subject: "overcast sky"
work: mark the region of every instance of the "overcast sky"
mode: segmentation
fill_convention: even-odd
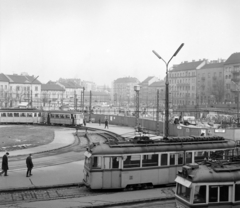
[[[182,42],[185,44],[177,56],[172,59],[170,66],[186,61],[198,60],[205,58],[212,60],[221,58],[226,60],[233,52],[240,52],[240,0],[234,0],[112,0],[0,0],[0,72],[7,74],[26,72],[30,75],[39,76],[39,80],[44,83],[50,80],[55,81],[61,78],[78,78],[88,81],[92,81],[99,85],[105,84],[109,85],[117,78],[128,76],[135,77],[142,81],[149,76],[156,76],[163,79],[166,71],[164,62],[158,59],[151,51],[155,49],[167,62]]]

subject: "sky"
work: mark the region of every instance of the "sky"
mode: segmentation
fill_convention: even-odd
[[[34,76],[39,76],[38,80],[44,83],[62,78],[78,78],[82,80],[94,82],[98,85],[110,85],[114,80],[124,77],[136,77],[141,82],[149,76],[155,76],[163,80],[166,73],[166,66],[164,62],[156,57],[151,50],[155,50],[166,62],[170,59],[179,46],[184,43],[183,49],[170,61],[169,68],[184,61],[198,60],[203,58],[211,60],[226,59],[233,53],[240,52],[240,29],[239,25],[240,11],[240,0],[115,0],[0,0],[0,73],[9,74],[20,74],[24,72]]]

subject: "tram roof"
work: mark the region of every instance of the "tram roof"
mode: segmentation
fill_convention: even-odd
[[[113,145],[105,143],[104,143],[97,145],[92,145],[89,147],[90,151],[93,155],[112,155],[127,154],[148,153],[169,152],[177,152],[189,150],[204,150],[225,149],[229,149],[237,147],[235,141],[229,140],[223,140],[221,141],[205,141],[199,142],[201,141],[185,142],[184,143],[178,142],[155,142],[151,144],[136,144],[131,142],[125,143],[121,145]]]
[[[72,111],[55,110],[51,110],[46,112],[53,113],[60,113],[58,114],[64,113],[77,114],[84,114],[82,112],[76,111],[70,110]]]
[[[224,182],[233,182],[240,181],[240,161],[236,163],[229,163],[224,165],[222,164],[215,165],[217,164],[209,165],[199,165],[199,167],[194,169],[187,174],[190,175],[190,178],[186,179],[193,183],[210,183],[219,182],[217,183]],[[187,177],[181,176],[185,179]]]
[[[42,110],[41,109],[33,108],[2,108],[4,109],[0,109],[0,112],[42,112]]]

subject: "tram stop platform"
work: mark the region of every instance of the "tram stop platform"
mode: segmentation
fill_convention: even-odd
[[[25,157],[28,153],[33,153],[33,163],[46,164],[50,161],[61,160],[61,155],[57,156],[51,156],[44,158],[38,158],[34,159],[34,154],[40,152],[49,151],[73,144],[74,138],[74,134],[75,130],[71,130],[67,129],[55,131],[55,137],[53,142],[47,145],[43,145],[38,147],[21,150],[11,151],[9,157],[9,167],[8,176],[0,176],[0,202],[4,202],[4,196],[1,192],[23,191],[30,190],[34,188],[42,189],[47,188],[74,185],[82,186],[84,161],[83,152],[79,152],[79,162],[63,163],[59,165],[48,166],[43,165],[40,167],[34,167],[32,173],[32,177],[26,177],[26,164],[20,164],[20,166],[18,161],[11,161],[11,156],[20,156]],[[77,207],[104,207],[127,204],[161,200],[170,200],[174,199],[174,191],[170,188],[165,188],[163,189],[158,188],[154,189],[142,190],[128,192],[130,191],[113,192],[109,191],[94,196],[86,195],[79,198],[71,198],[52,200],[32,201],[22,201],[21,203],[17,203],[17,208],[34,208],[32,207],[41,208],[54,208]],[[98,124],[87,123],[87,126],[105,130],[129,137],[134,134],[134,129],[127,127],[109,125],[109,129],[104,129],[104,125],[99,126]],[[1,205],[0,207],[8,207],[12,204]],[[81,141],[83,145],[87,144],[87,141]],[[12,203],[16,205],[13,199]]]

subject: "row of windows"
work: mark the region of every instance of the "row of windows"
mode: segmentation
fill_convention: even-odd
[[[1,113],[1,117],[41,117],[41,113],[31,113],[25,112],[27,113],[23,112],[20,112],[22,113]]]
[[[52,118],[63,119],[67,118],[65,119],[69,119],[73,117],[76,118],[83,118],[83,115],[81,114],[51,114],[50,117]]]
[[[115,156],[107,157],[95,156],[91,158],[85,158],[85,165],[86,165],[94,169],[99,169],[104,168],[102,169],[117,168],[131,168],[152,167],[174,165],[180,165],[184,164],[184,152],[180,152],[176,153],[167,153],[153,154],[133,155]],[[205,158],[212,157],[210,158],[217,157],[223,159],[224,157],[224,151],[197,151],[195,152],[186,152],[185,155],[185,163],[190,163],[203,161]],[[122,161],[122,165],[120,167],[120,161]]]
[[[177,195],[184,199],[190,202],[190,198],[192,189],[194,190],[193,201],[194,204],[207,203],[207,199],[208,199],[208,203],[212,203],[227,202],[232,201],[230,194],[231,192],[232,194],[231,189],[234,189],[235,194],[234,197],[234,201],[240,201],[240,184],[230,185],[199,185],[194,187],[194,189],[192,188],[188,188],[178,183],[177,188]],[[207,188],[208,190],[208,198],[207,195]]]
[[[180,77],[191,76],[195,76],[196,74],[196,72],[194,71],[190,72],[170,72],[169,75],[171,77]]]

